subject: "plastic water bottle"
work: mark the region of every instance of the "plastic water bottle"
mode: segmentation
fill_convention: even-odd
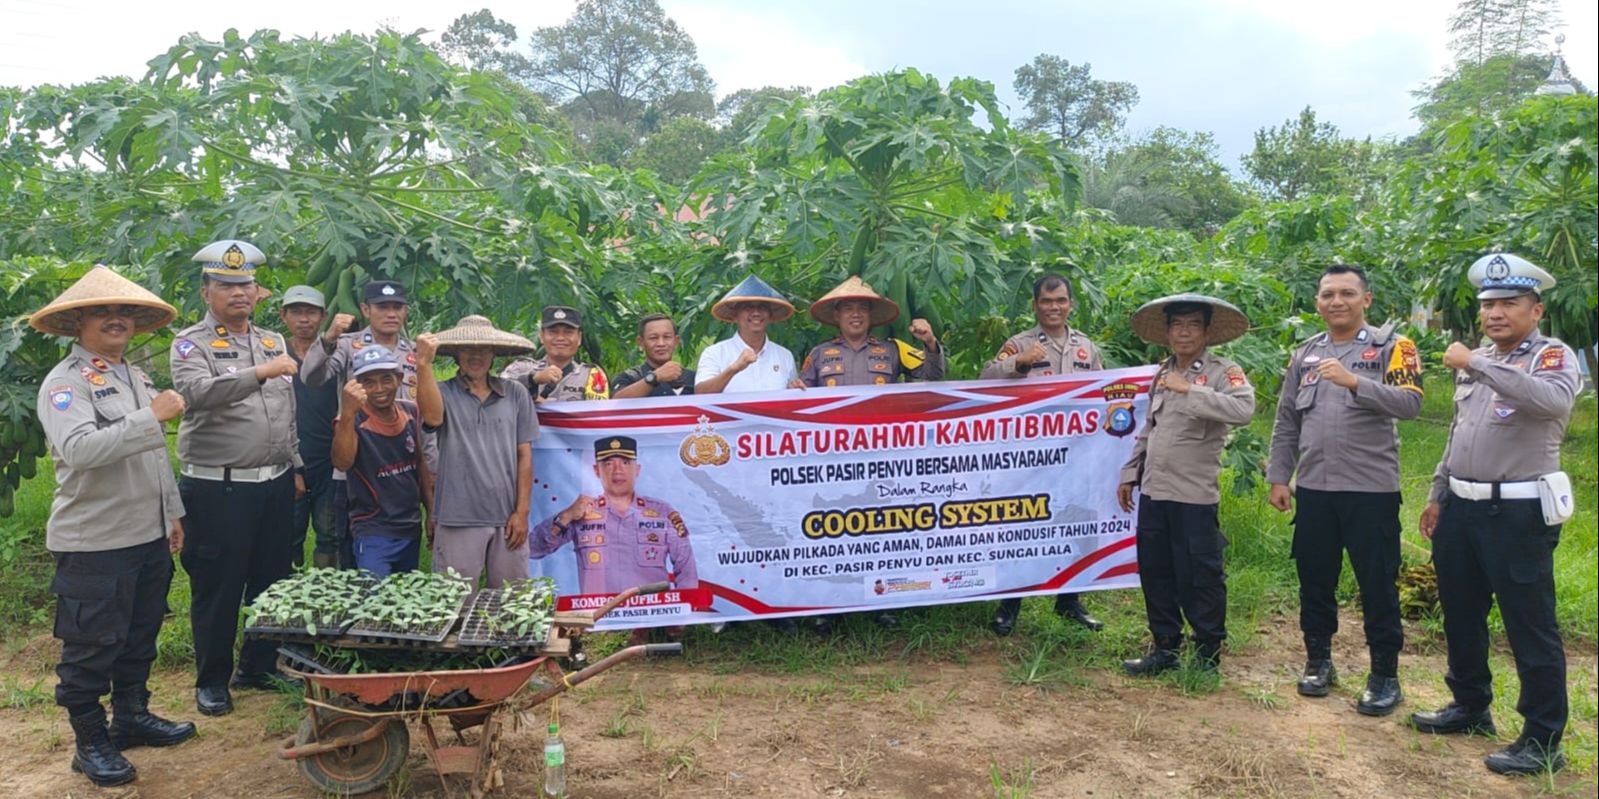
[[[565,748],[558,731],[559,725],[552,722],[548,727],[548,735],[544,749],[545,769],[544,793],[545,797],[565,797]]]

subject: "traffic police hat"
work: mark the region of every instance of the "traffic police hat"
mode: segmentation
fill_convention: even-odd
[[[207,245],[197,252],[192,259],[202,264],[202,272],[210,280],[227,283],[249,283],[255,281],[255,269],[266,262],[265,254],[252,244],[238,240],[220,240]]]
[[[613,457],[622,457],[631,460],[637,460],[637,447],[635,439],[631,437],[618,435],[595,440],[595,459],[597,463]]]
[[[1470,268],[1466,277],[1478,290],[1478,300],[1507,298],[1529,293],[1540,294],[1555,286],[1556,280],[1547,271],[1516,255],[1507,253],[1491,253],[1478,259]]]

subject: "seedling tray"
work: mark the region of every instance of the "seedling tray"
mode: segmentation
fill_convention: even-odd
[[[401,626],[390,623],[375,623],[371,621],[360,621],[346,631],[347,635],[360,639],[386,639],[434,644],[442,642],[460,620],[461,608],[467,598],[463,595],[455,600],[454,614],[430,625],[417,625]]]
[[[464,619],[458,641],[461,646],[506,648],[511,649],[539,649],[547,646],[554,621],[553,607],[543,623],[536,625],[524,635],[509,635],[502,631],[494,631],[492,622],[501,612],[501,602],[504,595],[502,588],[484,589],[478,593]]]
[[[341,611],[327,616],[314,616],[312,622],[316,632],[312,634],[308,625],[301,618],[280,618],[258,612],[244,631],[247,635],[302,636],[319,639],[342,636],[352,624],[350,617],[362,602],[357,601]],[[371,578],[357,578],[356,597],[364,596],[377,582]]]

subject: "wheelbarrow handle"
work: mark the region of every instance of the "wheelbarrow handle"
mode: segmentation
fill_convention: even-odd
[[[682,643],[673,643],[645,644],[645,657],[655,657],[681,655],[682,651]]]

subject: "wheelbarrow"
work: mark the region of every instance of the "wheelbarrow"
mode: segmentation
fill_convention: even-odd
[[[535,707],[616,666],[639,657],[680,654],[681,643],[629,646],[574,672],[564,671],[555,655],[533,652],[525,662],[488,669],[361,674],[316,673],[285,666],[284,671],[304,681],[306,712],[291,745],[279,751],[279,758],[296,761],[301,773],[320,790],[337,795],[359,794],[382,789],[404,764],[410,748],[409,722],[414,722],[424,733],[424,749],[448,796],[452,795],[448,775],[471,775],[467,793],[475,799],[503,784],[496,762],[502,729],[499,711],[534,687],[519,703],[523,709]],[[665,583],[628,589],[591,613],[556,614],[550,640],[572,642],[582,631],[635,594],[668,590]],[[449,719],[461,744],[442,745],[433,723],[440,717]],[[468,746],[458,733],[474,726],[483,727],[476,744]],[[452,651],[450,640],[437,646],[438,651]],[[566,653],[571,647],[549,647]]]

